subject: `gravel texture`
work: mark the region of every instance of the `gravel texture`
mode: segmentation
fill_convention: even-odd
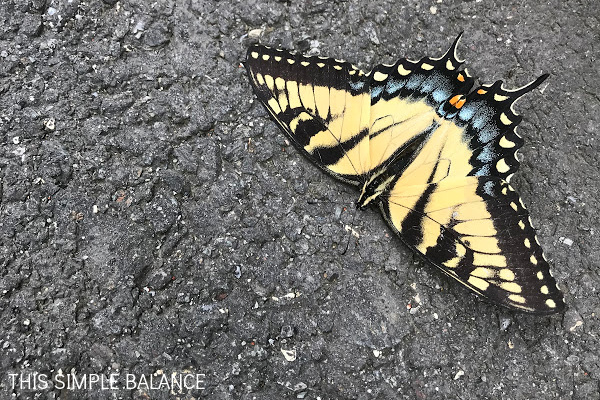
[[[600,4],[595,0],[572,1],[356,1],[161,1],[3,0],[0,6],[0,327],[0,399],[195,399],[600,399],[600,256],[599,177],[600,85],[598,75]],[[353,211],[357,192],[321,173],[290,146],[253,94],[240,62],[253,41],[353,61],[364,68],[399,58],[441,55],[460,31],[466,31],[458,53],[468,60],[470,72],[488,82],[502,78],[510,88],[520,86],[547,71],[551,79],[515,107],[525,116],[519,132],[526,138],[521,169],[513,181],[529,208],[540,239],[569,305],[563,316],[539,317],[510,312],[484,302],[421,261],[394,237],[376,210]],[[11,384],[10,374],[52,374],[74,372],[82,374],[154,376],[187,372],[205,374],[204,389],[177,391],[147,388],[35,389]]]

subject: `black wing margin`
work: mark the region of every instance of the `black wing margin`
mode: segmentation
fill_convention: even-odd
[[[508,181],[518,169],[519,163],[516,154],[517,150],[523,145],[523,139],[516,133],[516,128],[523,118],[516,114],[513,108],[514,103],[522,96],[539,86],[549,75],[545,74],[521,88],[514,90],[508,90],[503,87],[502,81],[498,81],[491,85],[483,85],[477,88],[467,96],[465,104],[458,113],[455,119],[456,125],[465,127],[465,134],[470,140],[470,147],[473,152],[470,161],[473,168],[469,175],[480,176],[497,176]]]

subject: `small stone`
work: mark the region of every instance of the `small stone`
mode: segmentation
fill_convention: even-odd
[[[43,123],[44,123],[44,127],[46,130],[53,131],[55,128],[55,119],[51,117],[46,119],[45,119]]]
[[[289,338],[293,336],[294,332],[293,327],[292,327],[289,325],[285,325],[281,327],[281,330],[280,334],[281,338]]]
[[[573,332],[579,327],[583,325],[583,321],[579,320],[578,320],[568,329],[572,332]]]
[[[133,34],[136,34],[144,30],[145,24],[143,20],[141,20],[137,22],[132,31]]]
[[[295,349],[290,350],[282,349],[281,350],[281,351],[285,359],[289,362],[295,361],[297,357],[297,353]]]
[[[377,33],[375,29],[372,25],[368,25],[365,29],[365,31],[373,44],[378,45],[381,43],[378,37]]]
[[[295,385],[294,384],[293,390],[296,391],[301,391],[307,388],[307,386],[304,382],[300,382]]]
[[[264,29],[262,28],[257,28],[259,29],[254,29],[249,31],[248,33],[248,37],[251,38],[255,39],[260,37],[264,31]]]
[[[511,325],[512,321],[510,317],[500,317],[500,328],[502,331],[506,331],[507,328]]]
[[[336,219],[338,219],[340,218],[343,211],[343,208],[340,206],[336,206],[334,213]]]
[[[580,357],[576,356],[578,355],[571,354],[573,355],[569,355],[566,359],[567,363],[568,363],[571,365],[577,365],[580,361]]]
[[[11,152],[17,156],[21,156],[25,154],[26,150],[27,149],[23,146],[20,146],[16,148],[13,152]]]

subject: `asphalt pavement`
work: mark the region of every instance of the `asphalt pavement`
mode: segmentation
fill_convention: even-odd
[[[0,399],[552,399],[600,399],[600,206],[600,82],[599,78],[600,4],[596,1],[447,1],[233,1],[4,0],[0,7]],[[525,140],[521,166],[512,182],[528,206],[541,243],[568,304],[564,315],[527,316],[489,304],[426,264],[396,238],[376,210],[355,211],[356,190],[321,173],[288,142],[253,95],[242,63],[249,45],[258,42],[302,52],[350,60],[365,69],[403,57],[441,56],[461,31],[465,31],[458,51],[472,74],[488,84],[500,79],[514,89],[547,72],[551,77],[514,107],[524,118],[518,130]]]

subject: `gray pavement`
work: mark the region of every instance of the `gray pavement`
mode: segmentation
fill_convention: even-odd
[[[162,1],[4,0],[0,5],[0,399],[514,399],[600,399],[600,225],[599,88],[600,4],[596,1],[373,1]],[[487,83],[502,78],[508,87],[518,87],[547,71],[552,77],[515,107],[525,117],[518,131],[526,139],[521,167],[513,182],[527,204],[555,276],[567,298],[565,315],[542,317],[515,313],[484,302],[424,263],[396,238],[376,210],[354,211],[355,190],[321,173],[290,145],[255,98],[241,64],[249,44],[256,42],[350,60],[365,69],[403,57],[440,56],[460,31],[465,31],[459,50],[471,73]],[[81,378],[115,375],[116,387],[61,388],[59,377],[74,372]],[[202,376],[203,384],[179,389],[139,384],[141,379],[173,375]],[[133,390],[126,386],[129,377],[135,380]],[[39,374],[49,377],[46,389]],[[349,250],[341,254],[350,236]]]

